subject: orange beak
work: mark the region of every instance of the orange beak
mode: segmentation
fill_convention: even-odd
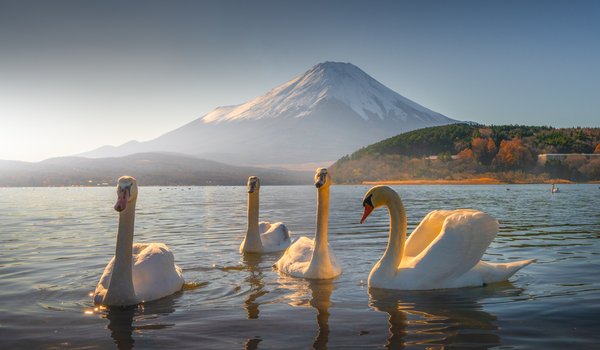
[[[368,216],[370,215],[374,208],[371,206],[367,204],[364,205],[364,210],[363,215],[360,221],[361,224],[365,221]]]

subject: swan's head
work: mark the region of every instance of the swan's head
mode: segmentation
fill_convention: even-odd
[[[397,193],[394,190],[387,186],[375,186],[370,189],[365,195],[363,199],[363,204],[364,210],[363,215],[360,221],[361,225],[364,222],[374,209],[386,204],[391,197],[399,197]]]
[[[314,178],[315,186],[319,189],[327,185],[328,187],[330,184],[330,177],[326,168],[318,168],[316,171]]]
[[[248,184],[247,182],[248,189],[248,193],[251,193],[258,192],[260,188],[260,181],[258,177],[254,176],[250,176],[248,179]]]
[[[117,186],[117,192],[118,198],[114,208],[116,211],[120,212],[126,209],[127,205],[133,201],[137,198],[137,183],[136,179],[130,176],[124,176],[119,178]]]

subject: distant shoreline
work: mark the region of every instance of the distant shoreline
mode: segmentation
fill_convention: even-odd
[[[483,178],[466,179],[456,180],[448,180],[442,179],[436,180],[426,179],[404,180],[367,181],[362,182],[363,185],[497,185],[520,184],[578,184],[580,183],[562,179],[557,179],[547,180],[543,182],[508,182],[499,180],[499,179],[483,177]],[[598,184],[600,181],[592,181],[590,182],[581,182],[581,184]]]
[[[453,180],[440,179],[436,180],[428,179],[400,180],[370,181],[364,181],[360,184],[344,183],[338,183],[333,185],[337,186],[370,185],[370,186],[377,185],[515,185],[538,184],[587,184],[600,185],[600,181],[577,182],[561,179],[546,180],[545,182],[508,182],[493,178],[484,178]],[[35,186],[4,186],[0,185],[0,189],[3,188],[103,188],[114,187],[114,185],[107,184],[97,185],[85,185],[75,184],[73,185],[57,185]],[[242,187],[246,184],[213,184],[209,185],[185,184],[166,184],[162,185],[153,184],[151,185],[142,185],[142,187],[160,187],[164,188],[201,187]],[[311,184],[273,184],[272,186],[315,186]]]

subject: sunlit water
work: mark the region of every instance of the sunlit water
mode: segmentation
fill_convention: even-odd
[[[537,258],[537,262],[520,271],[509,282],[476,288],[422,292],[369,290],[366,284],[369,271],[382,254],[387,242],[388,219],[386,210],[377,210],[365,225],[358,224],[362,211],[361,199],[368,186],[337,186],[331,188],[330,243],[344,268],[343,276],[329,282],[312,282],[279,275],[272,267],[280,254],[241,257],[237,250],[245,232],[246,192],[245,187],[141,187],[137,207],[135,242],[161,241],[169,244],[188,282],[183,292],[133,308],[96,309],[90,296],[114,250],[118,214],[112,209],[116,196],[114,188],[42,188],[0,189],[0,348],[216,348],[220,349],[349,348],[437,348],[446,347],[543,349],[598,348],[600,339],[600,191],[597,185],[560,185],[561,193],[552,195],[548,185],[506,185],[498,186],[396,186],[407,208],[410,232],[430,209],[470,207],[486,211],[499,218],[501,230],[483,259],[498,262]],[[284,221],[296,237],[314,234],[316,190],[311,186],[288,187],[261,187],[261,219]]]

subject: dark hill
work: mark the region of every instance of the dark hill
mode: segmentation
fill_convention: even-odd
[[[11,187],[46,186],[83,186],[114,185],[116,180],[123,175],[131,175],[137,178],[141,185],[246,185],[248,176],[253,175],[259,176],[264,184],[275,185],[310,184],[312,179],[312,174],[308,173],[288,171],[284,170],[233,166],[180,154],[166,153],[142,153],[122,157],[93,159],[78,157],[70,157],[54,158],[36,163],[5,161],[0,161],[0,186]]]

